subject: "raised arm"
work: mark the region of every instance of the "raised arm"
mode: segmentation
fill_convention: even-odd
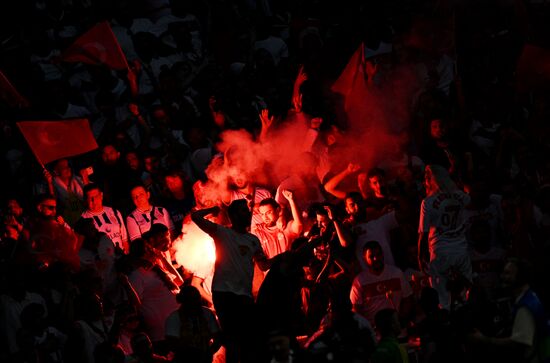
[[[216,215],[219,213],[220,209],[218,206],[215,206],[210,208],[198,210],[191,213],[191,218],[194,223],[202,230],[206,233],[210,235],[214,234],[217,228],[217,224],[210,221],[205,218],[207,216],[211,214]]]
[[[335,176],[325,183],[324,187],[327,192],[331,194],[340,199],[344,199],[346,196],[346,192],[337,189],[337,187],[345,178],[359,170],[360,166],[356,164],[349,163],[346,169],[335,175]]]
[[[269,116],[269,112],[268,109],[264,109],[260,112],[259,116],[261,123],[261,131],[259,137],[259,138],[260,143],[264,143],[268,140],[267,136],[271,127],[273,124],[274,120],[274,116]]]
[[[352,238],[349,232],[344,227],[339,220],[334,217],[334,213],[331,207],[329,206],[325,206],[324,208],[327,212],[329,218],[333,223],[335,227],[336,233],[338,237],[340,244],[342,247],[346,247],[350,246],[353,242]]]
[[[293,234],[297,235],[301,234],[303,225],[299,211],[294,200],[293,192],[289,190],[282,190],[282,194],[284,198],[288,201],[291,211],[292,216],[292,220],[289,222],[290,226],[289,225],[290,230]]]

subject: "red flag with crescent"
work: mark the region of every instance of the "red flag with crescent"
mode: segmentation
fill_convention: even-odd
[[[51,121],[27,121],[17,122],[17,125],[40,163],[46,164],[52,161],[85,153],[96,149],[98,146],[87,119],[77,119],[73,120]]]
[[[108,22],[104,21],[96,25],[81,36],[70,46],[63,53],[61,57],[64,62],[81,62],[87,64],[95,65],[104,64],[112,69],[119,70],[123,70],[128,69],[128,64],[125,56]]]

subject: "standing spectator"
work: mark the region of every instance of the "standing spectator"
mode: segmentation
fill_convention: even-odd
[[[210,214],[218,214],[219,206],[192,212],[191,217],[198,227],[210,235],[214,240],[216,248],[216,260],[214,276],[212,286],[214,306],[221,324],[226,354],[226,358],[228,363],[246,360],[253,347],[249,346],[253,338],[253,315],[254,303],[252,297],[252,284],[255,261],[263,271],[270,267],[271,261],[266,258],[257,237],[247,232],[252,216],[246,200],[242,199],[232,202],[228,208],[228,215],[231,222],[231,229],[214,223],[204,218]]]
[[[418,254],[420,269],[429,272],[431,285],[439,292],[440,302],[445,309],[450,307],[450,296],[447,290],[447,282],[451,273],[457,272],[471,282],[472,276],[472,268],[467,249],[464,214],[465,207],[469,202],[469,196],[457,188],[446,169],[437,165],[429,165],[426,169],[425,176],[426,196],[421,204],[419,227]],[[426,248],[429,243],[429,265],[427,266]]]
[[[263,223],[255,225],[255,229],[251,231],[260,239],[264,252],[269,259],[283,252],[288,251],[293,240],[300,235],[302,228],[301,216],[298,211],[291,191],[284,190],[281,194],[288,200],[291,210],[292,216],[292,220],[285,223],[280,206],[274,199],[270,198],[262,200],[259,206],[259,212],[262,218]]]

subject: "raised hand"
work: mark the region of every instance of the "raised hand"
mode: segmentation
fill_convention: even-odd
[[[324,206],[325,211],[326,210],[328,218],[332,221],[334,216],[334,214],[332,208],[329,206]]]
[[[318,130],[320,127],[323,121],[324,120],[320,117],[315,117],[311,119],[310,123],[310,127],[313,129]]]
[[[286,190],[282,190],[281,193],[285,199],[286,199],[290,202],[293,201],[293,192],[285,189]]]
[[[295,87],[299,88],[303,82],[307,80],[308,78],[307,74],[304,71],[304,67],[302,64],[299,69],[299,71],[297,77],[295,81]]]
[[[358,171],[361,168],[360,165],[352,163],[349,163],[346,170],[349,174],[351,174]]]
[[[268,109],[264,109],[260,112],[259,117],[262,125],[262,129],[264,132],[268,130],[272,125],[274,120],[274,116],[269,116],[269,112]]]

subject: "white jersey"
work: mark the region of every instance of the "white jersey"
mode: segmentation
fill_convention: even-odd
[[[81,214],[82,218],[92,218],[95,226],[97,230],[106,234],[113,242],[116,245],[123,249],[125,253],[129,253],[128,236],[127,231],[123,221],[121,213],[109,207],[104,206],[102,211],[98,213],[93,213],[87,210]]]
[[[175,228],[169,213],[165,208],[153,206],[151,210],[147,211],[143,211],[137,208],[129,214],[126,220],[126,224],[128,229],[128,233],[130,241],[134,241],[136,239],[141,237],[145,232],[149,231],[153,224],[158,223],[165,225],[169,230],[171,234],[173,233]]]
[[[428,233],[430,257],[433,260],[438,253],[451,254],[467,254],[467,246],[465,234],[465,207],[470,201],[470,197],[465,193],[459,190],[449,193],[437,193],[431,196],[427,197],[422,201],[421,208],[419,226],[419,234]]]

